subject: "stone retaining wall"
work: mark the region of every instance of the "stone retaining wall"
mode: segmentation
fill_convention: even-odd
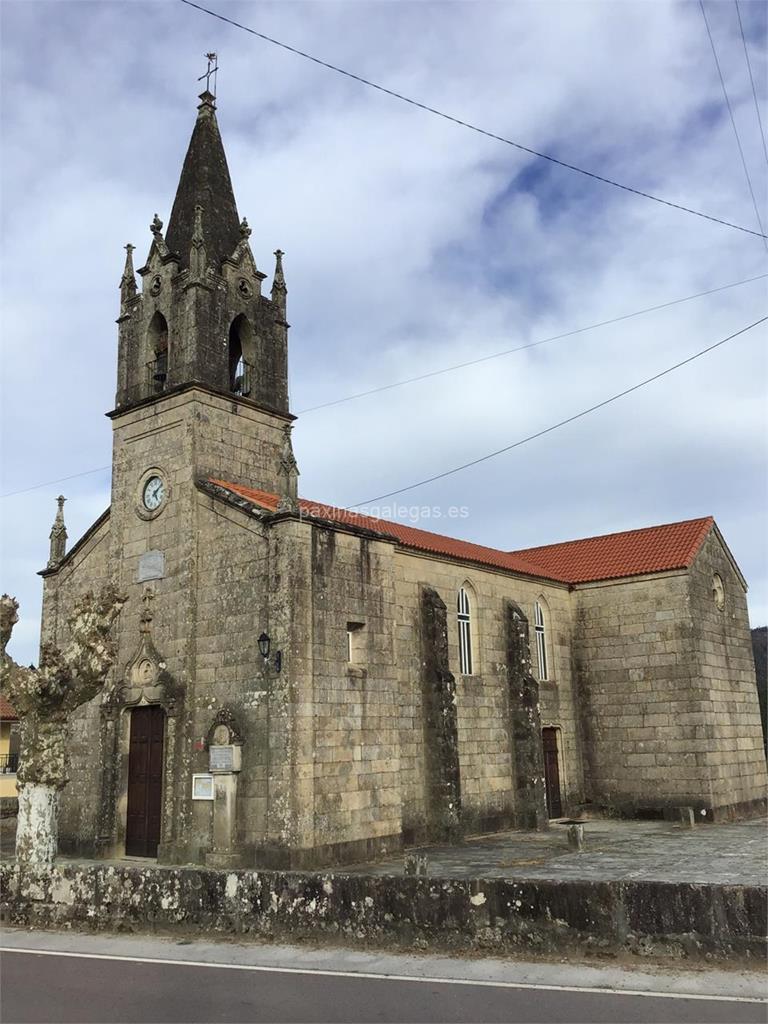
[[[3,923],[26,926],[138,932],[151,931],[233,935],[285,940],[308,938],[324,941],[406,945],[435,950],[542,951],[574,950],[676,955],[764,956],[766,945],[766,888],[672,883],[654,881],[602,882],[515,881],[511,879],[461,880],[425,877],[292,873],[128,866],[124,864],[60,863],[44,875],[22,870],[10,862],[0,865],[1,913]]]

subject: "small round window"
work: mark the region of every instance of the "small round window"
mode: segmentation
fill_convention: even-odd
[[[725,600],[725,593],[722,579],[719,574],[715,573],[713,577],[712,584],[712,590],[713,598],[718,609],[722,610],[724,608]]]

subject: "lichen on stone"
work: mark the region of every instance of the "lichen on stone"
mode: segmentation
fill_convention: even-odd
[[[68,782],[67,762],[68,722],[72,712],[95,696],[102,688],[116,655],[110,629],[126,600],[109,584],[96,596],[90,591],[76,604],[68,621],[70,640],[62,649],[50,644],[42,645],[40,667],[21,667],[7,653],[7,646],[18,618],[18,601],[6,594],[0,596],[0,689],[12,703],[21,723],[20,763],[17,778],[19,786],[19,816],[16,847],[17,859],[31,862],[50,861],[55,854],[57,794]]]

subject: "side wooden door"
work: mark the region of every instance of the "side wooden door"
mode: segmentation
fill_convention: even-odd
[[[126,854],[131,856],[156,857],[160,838],[162,801],[163,749],[165,721],[165,712],[161,707],[152,705],[133,709],[131,713],[128,778],[128,798],[126,832]]]
[[[560,786],[558,738],[558,729],[549,727],[542,730],[542,736],[544,759],[546,797],[549,818],[562,818],[562,806]]]

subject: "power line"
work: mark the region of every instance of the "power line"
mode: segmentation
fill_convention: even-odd
[[[18,490],[0,495],[0,498],[6,498],[30,492],[34,490],[75,479],[80,477],[110,470],[112,466],[104,466],[96,468],[40,483]]]
[[[532,348],[645,314],[760,280],[766,279],[768,273],[756,276],[655,305],[521,346],[441,369],[351,395],[299,411],[303,415],[329,407],[426,379]],[[0,498],[8,498],[80,477],[109,470],[111,466],[103,466],[64,477],[42,482],[25,488],[0,495]]]
[[[358,503],[346,506],[347,509],[356,509],[406,492],[455,474],[496,457],[552,432],[616,401],[655,381],[710,352],[768,320],[767,315],[740,330],[648,378],[582,411],[513,443],[488,454],[443,472],[417,482]]]
[[[762,274],[751,278],[718,287],[621,315],[593,324],[481,357],[380,386],[300,410],[296,414],[303,415],[428,379],[447,373],[466,368],[522,351],[530,349],[639,316],[759,280],[765,279],[768,274]]]
[[[513,147],[523,152],[629,193],[648,199],[666,206],[751,235],[765,239],[762,228],[759,232],[621,183],[531,148],[439,110],[325,61],[189,0],[179,0],[184,4],[325,68],[387,95],[492,139]]]
[[[757,222],[760,229],[760,233],[763,237],[763,243],[767,253],[768,251],[768,241],[765,237],[761,218],[744,153],[721,67],[718,57],[706,12],[703,0],[699,0],[699,4],[707,31],[723,94],[730,118],[738,149],[753,205]]]
[[[744,30],[738,0],[734,0],[745,56],[747,66],[749,74],[754,104],[758,122],[766,164],[768,165],[768,147],[762,121],[750,59]]]

